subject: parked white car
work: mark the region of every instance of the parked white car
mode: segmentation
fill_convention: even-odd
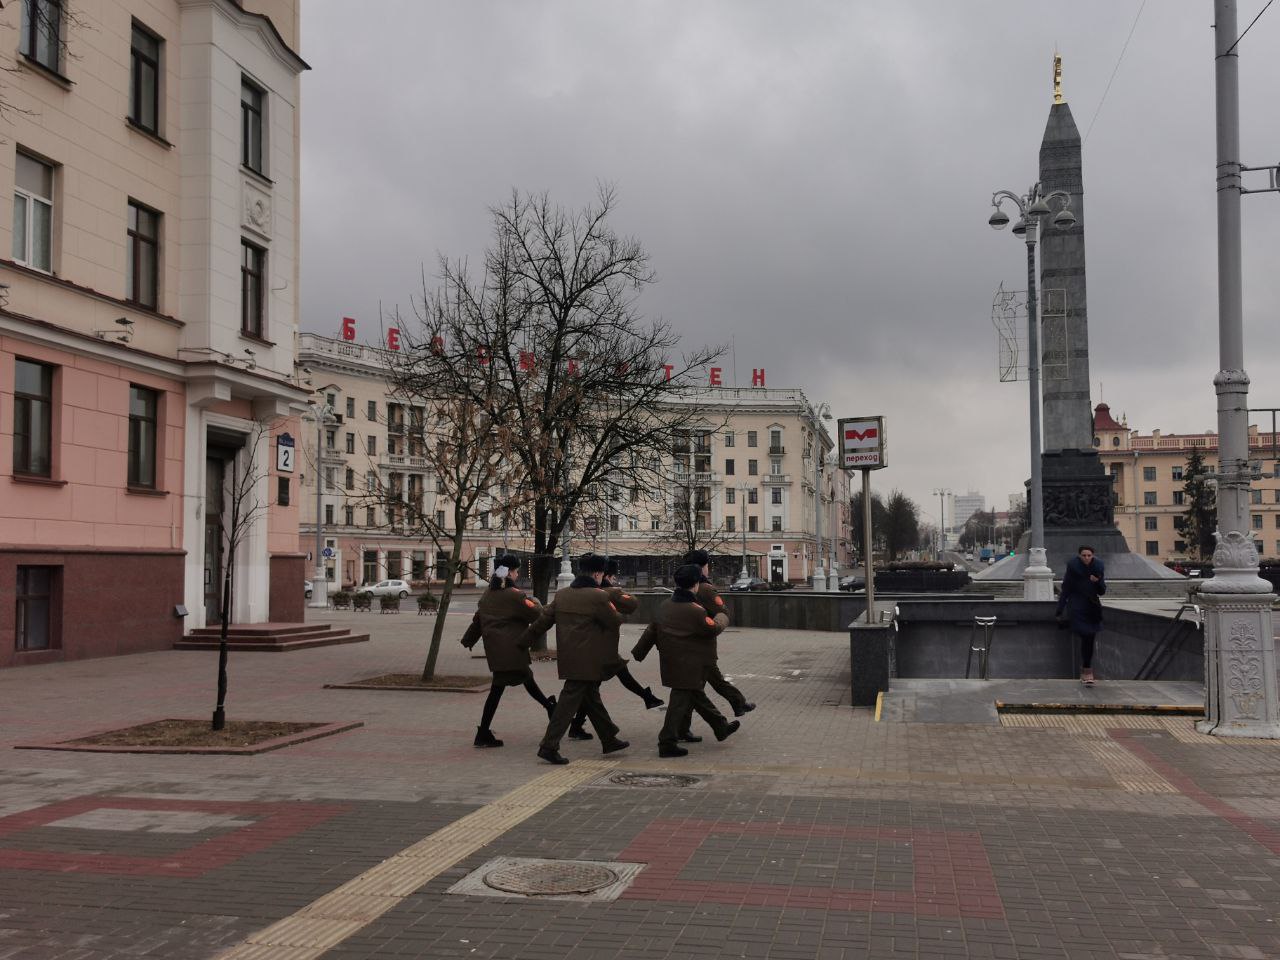
[[[398,579],[383,580],[373,585],[363,585],[354,592],[361,594],[367,594],[373,596],[397,596],[402,599],[407,598],[410,593],[410,586],[406,581]]]

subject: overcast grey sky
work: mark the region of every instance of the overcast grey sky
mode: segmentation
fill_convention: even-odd
[[[301,52],[313,68],[303,83],[303,328],[335,336],[342,316],[354,316],[372,337],[380,305],[406,304],[439,255],[479,257],[489,237],[489,208],[513,189],[544,190],[574,208],[592,199],[598,180],[616,184],[621,203],[614,225],[644,242],[659,277],[640,306],[680,327],[689,343],[735,340],[739,383],[763,365],[770,386],[799,386],[839,415],[885,414],[891,466],[874,477],[878,489],[901,488],[935,516],[934,486],[978,490],[1002,510],[1029,472],[1026,384],[999,383],[990,307],[996,285],[1025,288],[1024,246],[986,226],[993,189],[1025,190],[1036,178],[1037,154],[1051,102],[1051,61],[1056,46],[1064,58],[1064,92],[1083,135],[1090,124],[1142,0],[900,0],[896,3],[729,0],[483,0],[377,0],[358,9],[336,0],[307,0]],[[1207,0],[1148,1],[1083,150],[1092,389],[1139,430],[1196,431],[1216,428],[1212,377],[1217,368],[1212,4]],[[1280,406],[1280,195],[1245,198],[1246,336],[1254,406]],[[1252,165],[1280,162],[1280,13],[1270,9],[1241,44],[1243,161]],[[1242,28],[1266,0],[1242,0]]]

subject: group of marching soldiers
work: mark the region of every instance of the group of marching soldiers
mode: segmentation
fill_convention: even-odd
[[[555,765],[569,762],[559,751],[562,739],[592,740],[584,725],[589,719],[605,755],[631,746],[622,739],[601,698],[600,685],[615,677],[651,710],[664,702],[633,677],[618,650],[623,617],[637,610],[638,602],[612,582],[617,573],[617,562],[589,554],[579,560],[577,577],[545,607],[518,588],[519,558],[501,556],[462,643],[469,649],[481,640],[493,679],[474,741],[476,748],[503,746],[490,727],[505,688],[520,685],[547,711],[549,722],[538,749],[538,757]],[[657,646],[662,683],[670,689],[670,701],[658,739],[659,757],[682,757],[689,751],[680,745],[703,740],[690,729],[695,711],[709,726],[717,740],[722,741],[739,729],[739,721],[726,719],[703,690],[708,685],[727,700],[736,718],[756,708],[717,667],[717,637],[729,625],[723,602],[708,577],[710,558],[706,551],[693,550],[673,575],[676,590],[665,600],[631,652],[638,662]],[[563,687],[558,697],[544,695],[531,671],[530,647],[555,624],[557,628],[557,667]]]

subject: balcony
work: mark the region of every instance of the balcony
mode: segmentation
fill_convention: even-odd
[[[408,459],[408,466],[426,469],[428,465],[426,458],[421,456],[410,456]]]
[[[404,435],[405,431],[405,423],[402,421],[392,421],[387,423],[387,433],[393,435]]]
[[[792,481],[790,474],[766,474],[761,476],[760,480],[761,486],[771,486],[790,485]]]
[[[699,485],[704,485],[720,483],[722,478],[718,472],[711,471],[709,472],[697,472],[692,474],[693,482]],[[689,477],[689,474],[684,474],[683,477]]]
[[[778,456],[785,455],[786,449],[784,445],[773,445],[771,444],[768,449],[768,453],[772,456]]]

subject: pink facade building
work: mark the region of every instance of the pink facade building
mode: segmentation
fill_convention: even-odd
[[[298,430],[298,412],[306,396],[293,379],[298,313],[298,96],[300,72],[297,0],[107,2],[74,7],[42,0],[18,0],[0,8],[6,125],[1,147],[0,235],[0,667],[160,649],[221,616],[229,509],[236,490],[251,512],[236,559],[231,616],[238,623],[303,619],[304,558],[298,551],[296,481],[277,452]]]

